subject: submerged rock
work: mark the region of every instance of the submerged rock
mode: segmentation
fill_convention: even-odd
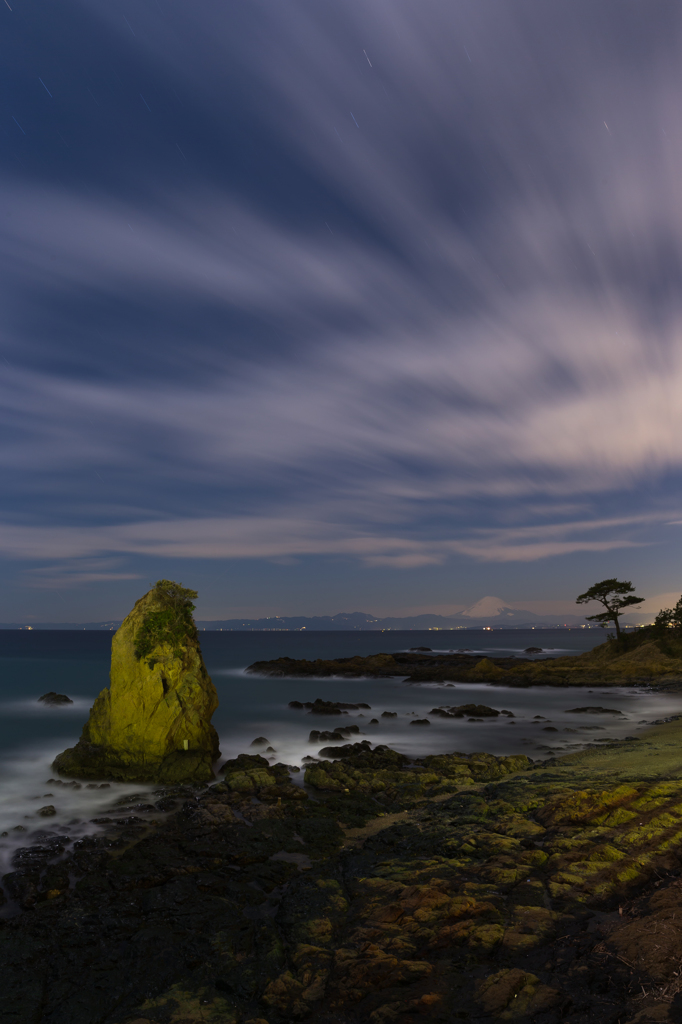
[[[38,701],[50,706],[58,706],[62,705],[73,704],[73,700],[65,695],[51,691],[38,698]]]
[[[213,779],[212,763],[219,755],[217,734],[210,721],[218,703],[217,694],[204,664],[192,615],[196,593],[163,579],[138,601],[113,637],[110,684],[96,699],[77,745],[64,751],[54,762],[53,769],[66,776],[166,783],[204,782]]]
[[[615,709],[610,709],[599,706],[586,706],[584,707],[579,707],[567,710],[565,713],[578,713],[622,715],[622,711]]]
[[[358,726],[351,725],[347,727],[339,727],[333,731],[325,730],[311,730],[309,737],[309,742],[313,743],[324,742],[341,742],[349,738],[350,735],[359,734],[360,730]]]
[[[443,706],[431,709],[430,714],[440,717],[451,718],[460,718],[468,716],[485,717],[497,717],[500,713],[509,715],[509,712],[500,712],[495,709],[483,705],[469,704],[455,706]]]
[[[320,756],[326,758],[336,758],[347,757],[371,751],[371,745],[369,741],[365,740],[360,742],[338,746],[329,746],[322,748],[319,752]]]

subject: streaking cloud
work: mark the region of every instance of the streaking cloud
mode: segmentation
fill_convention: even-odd
[[[73,569],[72,581],[136,577],[136,558],[253,559],[351,557],[375,567],[415,568],[465,560],[505,563],[664,545],[679,511],[682,421],[682,200],[681,30],[679,9],[663,6],[646,18],[628,10],[615,27],[605,4],[522,0],[493,10],[479,4],[350,2],[337,10],[265,0],[235,15],[216,2],[191,12],[177,0],[122,13],[120,3],[70,3],[53,64],[17,115],[26,133],[21,177],[10,158],[1,167],[6,208],[0,246],[5,308],[2,417],[8,439],[0,459],[11,496],[0,543],[7,557],[29,561],[130,557],[126,567]],[[96,119],[85,98],[85,82],[101,107]],[[65,73],[75,39],[81,56]]]

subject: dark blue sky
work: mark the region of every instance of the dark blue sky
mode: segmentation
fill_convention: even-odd
[[[157,577],[174,577],[200,590],[199,617],[368,610],[379,614],[459,609],[490,592],[519,607],[569,609],[575,594],[606,575],[631,578],[649,599],[680,592],[682,415],[682,11],[677,0],[460,0],[294,0],[290,3],[165,0],[10,0],[0,5],[2,346],[3,507],[0,540],[5,586],[0,619],[83,620],[120,616]]]

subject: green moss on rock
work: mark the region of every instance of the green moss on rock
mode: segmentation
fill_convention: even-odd
[[[166,646],[171,648],[175,657],[181,658],[184,646],[188,643],[198,643],[197,632],[192,616],[195,607],[192,602],[197,596],[197,592],[167,580],[159,580],[155,586],[154,594],[163,607],[147,610],[135,633],[135,656],[139,659],[151,656],[156,648]]]

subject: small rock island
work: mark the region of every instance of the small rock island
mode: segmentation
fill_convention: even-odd
[[[161,580],[146,594],[140,598],[113,637],[110,685],[98,695],[77,745],[62,752],[54,761],[53,769],[63,775],[80,778],[165,783],[209,782],[214,778],[212,764],[219,755],[219,739],[210,719],[218,705],[218,696],[204,663],[192,614],[197,593],[169,580]]]

